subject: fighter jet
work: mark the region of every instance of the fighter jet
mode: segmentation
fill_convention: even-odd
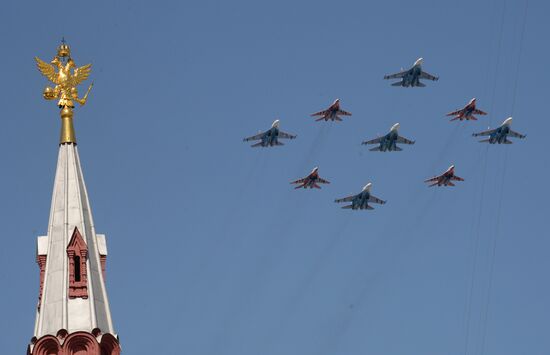
[[[370,144],[379,144],[379,146],[369,149],[371,151],[383,151],[381,152],[390,151],[400,151],[403,149],[396,145],[397,143],[408,144],[414,144],[415,141],[410,140],[399,135],[398,131],[400,124],[396,123],[391,127],[390,131],[386,135],[367,141],[361,143],[365,145]]]
[[[326,121],[330,120],[335,121],[343,121],[338,115],[349,116],[353,115],[351,113],[340,109],[340,99],[336,99],[326,110],[321,111],[311,114],[312,117],[319,116],[315,121],[320,121],[324,119]]]
[[[436,81],[440,78],[423,71],[421,66],[424,58],[419,58],[410,69],[406,70],[393,74],[384,76],[384,79],[401,79],[401,81],[391,84],[392,86],[413,87],[425,87],[426,85],[421,82],[420,83],[420,79],[426,79]]]
[[[297,184],[299,185],[295,187],[295,189],[302,188],[306,189],[309,188],[315,188],[313,187],[320,189],[319,183],[324,184],[329,184],[330,182],[319,177],[318,171],[318,167],[315,167],[309,175],[304,178],[296,180],[291,182],[291,184]]]
[[[483,115],[487,115],[487,113],[476,108],[476,98],[472,98],[469,102],[464,108],[449,113],[445,116],[456,116],[449,121],[461,120],[459,121],[466,120],[478,120],[473,114]]]
[[[280,120],[276,119],[273,123],[270,129],[253,136],[243,139],[243,141],[252,141],[259,140],[261,141],[250,146],[253,147],[265,147],[285,145],[277,140],[280,138],[287,139],[295,139],[296,135],[289,134],[284,132],[279,129],[280,124]]]
[[[454,170],[455,166],[451,165],[444,173],[438,176],[425,180],[425,182],[434,182],[428,186],[431,187],[436,185],[439,186],[455,186],[455,184],[451,181],[464,181],[464,179],[455,175]]]
[[[361,192],[355,195],[348,196],[340,199],[335,200],[336,203],[347,202],[351,202],[351,205],[346,205],[341,208],[346,209],[351,209],[355,210],[359,209],[363,210],[364,209],[372,210],[374,208],[368,204],[369,202],[373,203],[384,204],[387,202],[372,195],[370,192],[372,185],[373,184],[369,182],[366,186],[364,186]]]
[[[522,139],[526,137],[526,135],[521,134],[510,129],[512,121],[512,117],[509,117],[503,122],[501,126],[495,129],[491,129],[477,133],[471,134],[475,137],[482,136],[490,136],[486,139],[480,140],[480,142],[488,142],[491,144],[499,143],[497,144],[510,144],[514,143],[506,138],[509,136]]]

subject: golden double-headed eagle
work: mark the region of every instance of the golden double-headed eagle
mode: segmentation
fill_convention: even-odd
[[[39,58],[35,57],[36,62],[39,70],[47,79],[56,85],[55,87],[45,87],[43,94],[44,99],[49,100],[59,99],[58,104],[59,108],[74,108],[73,100],[82,105],[86,104],[87,97],[94,83],[90,85],[84,97],[80,98],[78,96],[77,86],[89,77],[91,70],[91,63],[77,68],[73,60],[70,55],[70,48],[66,43],[62,42],[62,44],[58,47],[57,54],[49,64]]]

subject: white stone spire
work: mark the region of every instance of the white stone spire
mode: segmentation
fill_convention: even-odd
[[[46,335],[59,336],[58,332],[69,334],[79,331],[90,333],[103,334],[109,333],[116,336],[112,323],[104,279],[105,258],[107,253],[104,235],[96,234],[87,192],[85,185],[76,143],[64,143],[59,145],[59,152],[47,236],[38,237],[37,250],[37,259],[41,268],[41,294],[36,317],[34,336],[36,340]]]

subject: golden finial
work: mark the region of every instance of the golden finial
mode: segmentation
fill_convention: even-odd
[[[78,98],[77,86],[89,77],[91,70],[91,63],[78,68],[76,66],[70,55],[70,48],[63,38],[61,45],[57,49],[57,54],[50,63],[46,63],[37,57],[35,57],[39,71],[49,80],[57,86],[53,87],[46,87],[43,92],[44,99],[49,100],[59,99],[58,106],[61,110],[60,114],[62,122],[60,144],[69,143],[76,144],[76,138],[73,123],[73,117],[74,101],[78,102],[81,106],[85,104],[93,83],[89,86],[87,92],[82,98]]]

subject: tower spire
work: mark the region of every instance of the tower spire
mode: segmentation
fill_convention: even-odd
[[[40,270],[40,285],[34,333],[27,351],[28,355],[56,354],[107,355],[120,355],[119,341],[113,326],[105,282],[105,272],[107,253],[106,236],[96,233],[73,128],[73,100],[83,105],[86,101],[87,94],[80,100],[76,91],[76,85],[88,77],[90,70],[90,65],[70,71],[74,64],[70,56],[70,49],[66,43],[62,43],[51,63],[58,65],[58,73],[53,66],[36,58],[39,69],[48,79],[56,84],[55,88],[45,88],[44,97],[49,100],[59,99],[58,105],[61,109],[62,128],[47,235],[38,237],[37,246],[37,260]],[[59,64],[62,58],[68,57],[66,66]]]

